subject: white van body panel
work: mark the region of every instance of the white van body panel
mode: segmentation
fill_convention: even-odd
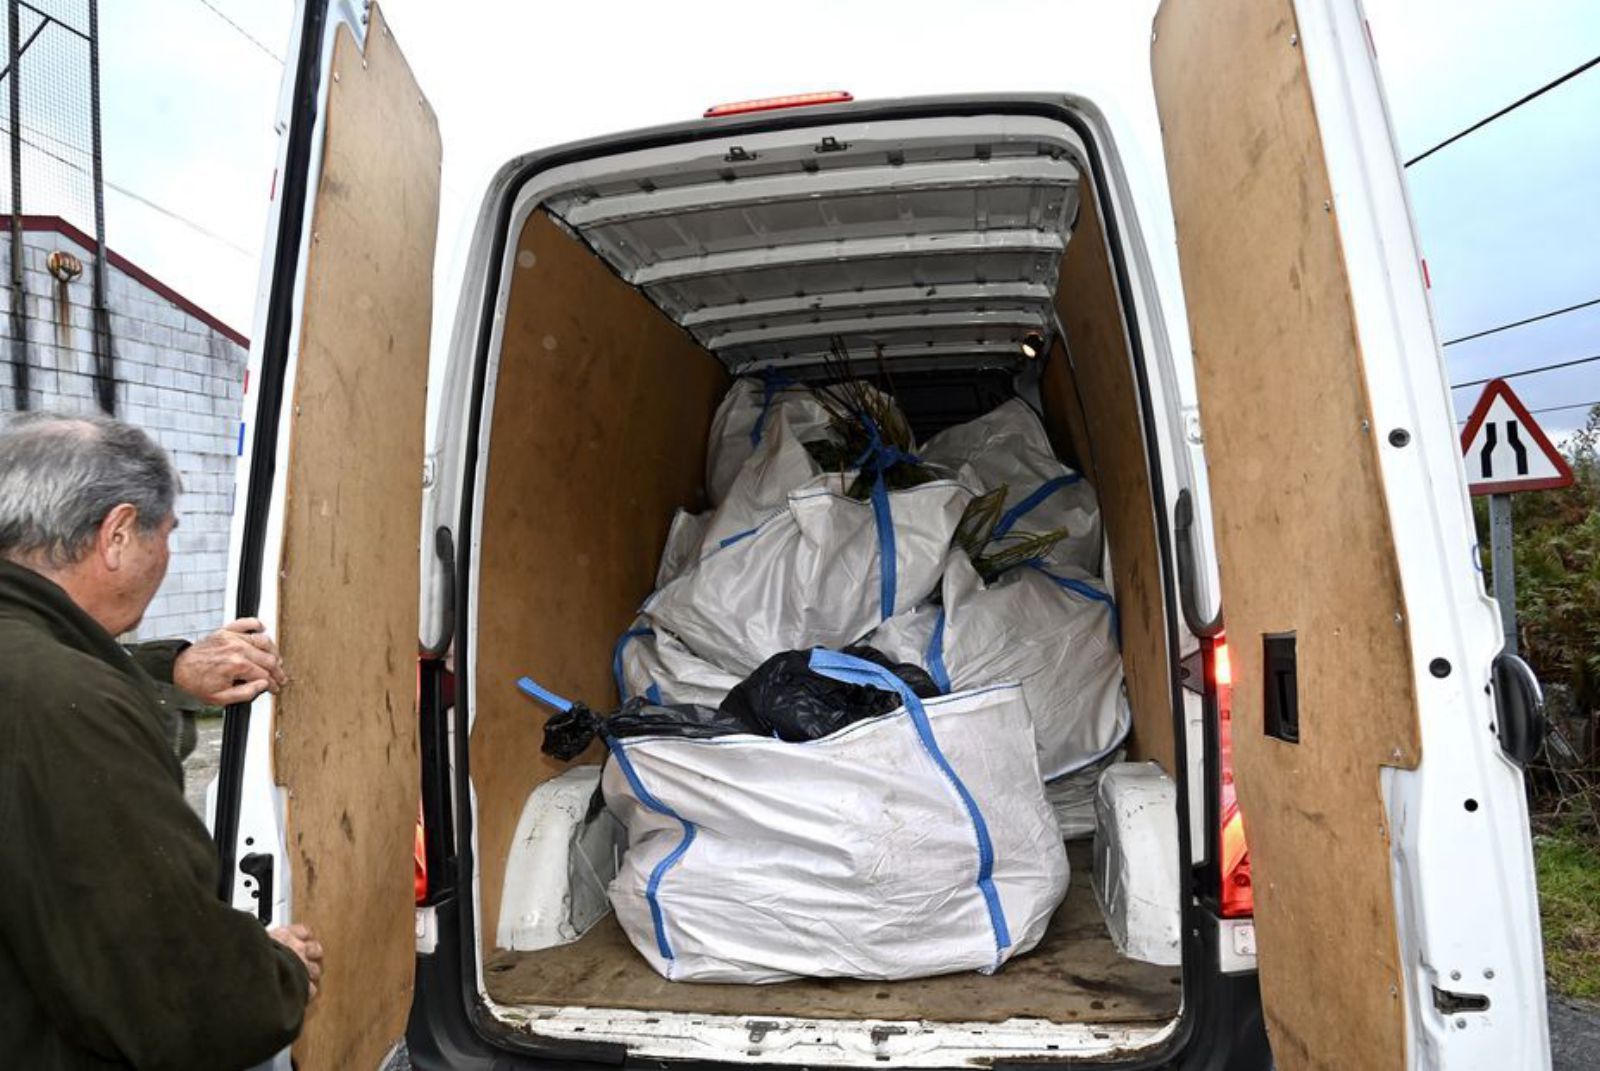
[[[1393,837],[1395,896],[1403,957],[1413,973],[1407,996],[1412,1068],[1545,1067],[1549,1057],[1542,951],[1522,773],[1499,748],[1488,693],[1491,662],[1502,645],[1495,603],[1483,592],[1477,545],[1443,356],[1436,339],[1412,215],[1363,13],[1353,0],[1301,0],[1296,7],[1325,149],[1360,340],[1405,601],[1420,711],[1421,764],[1413,771],[1384,768],[1385,795]],[[1434,990],[1488,997],[1487,1010],[1444,1013],[1435,1004]],[[1430,661],[1443,658],[1455,668],[1442,678],[1429,671]],[[1408,441],[1389,438],[1396,429],[1408,432]]]
[[[242,430],[229,542],[229,570],[224,606],[237,606],[245,528],[244,492],[249,486],[259,413],[262,354],[276,265],[272,258],[281,217],[281,197],[287,160],[295,74],[293,64],[286,68],[277,111],[278,153],[263,247],[264,254],[246,369],[245,423]],[[273,855],[273,902],[270,925],[281,926],[293,919],[290,892],[293,886],[285,845],[284,796],[273,770],[274,698],[268,693],[253,701],[245,754],[236,854],[242,857],[246,850]],[[278,577],[283,539],[285,485],[276,480],[268,510],[258,616],[269,634],[278,634]],[[312,213],[307,210],[300,244],[283,398],[292,398],[303,311],[305,266],[313,240]],[[340,25],[347,25],[358,41],[364,41],[366,15],[361,0],[333,0],[323,29],[322,58],[324,80],[330,75],[334,37]],[[325,133],[325,110],[319,108],[313,134],[309,188],[317,188]],[[258,903],[251,895],[254,883],[237,874],[233,883],[232,905],[254,915]],[[290,436],[279,436],[275,450],[277,472],[287,471]],[[299,55],[303,22],[297,10],[287,55]],[[214,803],[208,821],[215,822]]]

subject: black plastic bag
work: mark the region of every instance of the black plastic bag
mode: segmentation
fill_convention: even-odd
[[[724,698],[719,709],[731,719],[749,727],[743,731],[796,743],[825,737],[855,722],[889,713],[902,705],[898,695],[873,687],[849,684],[818,674],[810,668],[810,650],[783,652],[768,659]],[[941,694],[936,684],[921,668],[909,663],[895,664],[870,646],[853,646],[843,652],[885,667],[906,683],[919,697],[928,698]]]
[[[579,701],[553,713],[546,722],[541,751],[565,762],[577,758],[598,736],[609,740],[648,736],[706,739],[738,734],[751,734],[795,742],[819,739],[858,721],[888,713],[900,706],[898,695],[876,688],[840,682],[810,670],[810,650],[796,650],[773,655],[727,695],[718,708],[694,704],[655,704],[640,696],[628,700],[612,714],[602,717]],[[874,662],[899,676],[919,697],[928,698],[942,694],[928,674],[914,664],[894,664],[872,647],[854,646],[844,652]]]
[[[716,708],[691,704],[651,704],[641,696],[630,699],[609,716],[601,717],[582,703],[573,703],[569,709],[552,714],[545,725],[541,750],[562,761],[570,761],[578,757],[597,736],[610,740],[642,736],[668,736],[703,739],[754,731],[743,723]]]

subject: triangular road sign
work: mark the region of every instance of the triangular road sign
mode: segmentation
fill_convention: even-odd
[[[1562,488],[1573,484],[1574,478],[1569,466],[1503,379],[1488,382],[1460,435],[1470,494],[1479,495]]]

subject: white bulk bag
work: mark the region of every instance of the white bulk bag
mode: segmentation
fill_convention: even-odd
[[[844,647],[858,640],[880,622],[921,602],[938,582],[952,537],[973,492],[960,481],[940,480],[883,495],[882,502],[853,500],[840,490],[854,477],[848,473],[823,475],[787,497],[786,508],[744,537],[705,555],[695,567],[651,596],[641,610],[653,625],[670,631],[701,657],[732,673],[748,674],[774,653],[817,646]]]
[[[697,656],[668,631],[651,629],[643,619],[638,619],[620,639],[613,659],[613,671],[621,701],[642,695],[655,704],[689,703],[717,707],[732,688],[741,682],[742,677],[725,671]]]
[[[673,516],[658,568],[655,587],[662,587],[685,571],[698,559],[701,543],[712,516],[710,510],[696,515],[679,508]]]
[[[1036,945],[1067,888],[1068,866],[1053,816],[1044,800],[1020,690],[1010,685],[922,701],[887,670],[849,655],[817,651],[811,666],[833,677],[897,691],[905,706],[815,741],[795,744],[749,734],[702,740],[653,736],[615,741],[601,781],[607,802],[628,829],[629,849],[609,893],[619,922],[639,952],[666,978],[681,981],[768,983],[802,976],[901,979],[962,970],[989,970]]]
[[[768,423],[779,411],[788,416],[794,429],[807,439],[820,437],[830,421],[829,415],[810,389],[794,383],[776,372],[759,378],[739,378],[729,389],[714,415],[708,440],[706,487],[709,502],[720,505],[746,461],[762,441]]]
[[[1110,934],[1119,952],[1134,959],[1172,967],[1181,964],[1181,888],[1175,785],[1155,763],[1126,763],[1110,766],[1101,777],[1097,793],[1093,885]]]
[[[1011,532],[1036,534],[1065,528],[1070,534],[1045,556],[1046,564],[1070,566],[1097,577],[1101,572],[1102,542],[1100,516],[1095,491],[1081,476],[1058,460],[1038,417],[1025,401],[1013,399],[972,421],[947,429],[932,437],[918,452],[924,461],[954,469],[968,464],[984,492],[1006,485],[1005,511],[994,532],[997,537]]]
[[[1125,752],[1119,748],[1100,762],[1047,782],[1045,786],[1046,797],[1054,811],[1059,829],[1064,840],[1080,839],[1092,836],[1096,830],[1096,790],[1101,776],[1107,767],[1122,761]]]
[[[963,551],[951,551],[944,572],[941,607],[923,607],[886,623],[867,641],[895,661],[911,661],[926,669],[943,690],[958,691],[1005,681],[1020,681],[1033,721],[1041,769],[1047,779],[1056,779],[1099,761],[1121,744],[1132,722],[1124,695],[1114,602],[1096,580],[1063,568],[1015,567],[986,587]]]
[[[719,505],[713,510],[701,535],[701,542],[692,561],[751,534],[761,523],[786,507],[788,495],[811,482],[823,472],[802,442],[789,412],[777,411],[766,422],[762,441],[746,459]]]

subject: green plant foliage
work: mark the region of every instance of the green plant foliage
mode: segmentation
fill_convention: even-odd
[[[1554,987],[1565,995],[1590,1000],[1600,999],[1600,850],[1577,824],[1564,824],[1536,837],[1534,847],[1547,972]]]
[[[1513,496],[1513,519],[1519,635],[1523,655],[1543,681],[1564,685],[1575,712],[1600,710],[1600,408],[1594,408],[1584,428],[1574,434],[1563,448],[1576,476],[1574,486],[1562,490],[1524,493]],[[1486,573],[1489,569],[1487,505],[1481,498],[1474,503]]]

